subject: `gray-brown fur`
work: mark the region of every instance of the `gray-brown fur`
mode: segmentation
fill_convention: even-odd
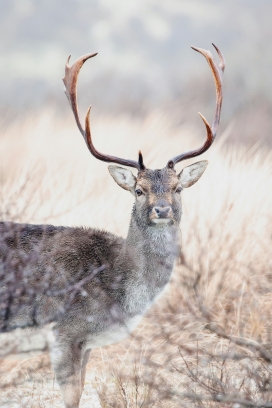
[[[125,337],[135,328],[141,317],[163,291],[170,279],[179,244],[179,225],[181,217],[180,191],[197,181],[207,166],[207,162],[203,161],[186,168],[178,176],[173,169],[149,170],[140,171],[136,178],[129,170],[114,166],[109,166],[110,173],[119,185],[133,194],[135,198],[127,239],[123,239],[105,231],[88,228],[57,227],[50,225],[28,225],[0,222],[0,267],[2,283],[1,288],[1,331],[6,331],[16,327],[38,326],[51,322],[53,335],[49,340],[52,364],[62,391],[64,402],[67,408],[78,408],[84,383],[85,371],[90,349],[119,341]],[[19,289],[15,292],[9,280],[4,280],[13,275]]]
[[[138,169],[137,178],[129,170],[115,166],[109,166],[110,173],[119,186],[129,191],[135,198],[128,234],[125,240],[107,232],[91,229],[25,225],[0,222],[0,330],[6,331],[19,326],[38,326],[52,321],[53,334],[49,339],[52,364],[62,391],[65,408],[78,408],[84,384],[86,367],[91,348],[106,345],[120,340],[125,337],[135,328],[141,317],[163,291],[170,279],[178,249],[181,208],[180,194],[182,189],[192,186],[201,176],[207,167],[207,161],[201,161],[185,168],[177,175],[174,169],[175,164],[183,160],[200,155],[210,147],[214,140],[219,122],[222,102],[222,76],[225,66],[224,58],[220,50],[215,46],[221,62],[217,65],[210,52],[199,48],[192,47],[206,58],[212,71],[216,87],[216,109],[212,127],[201,114],[207,132],[206,141],[202,147],[193,151],[181,154],[169,160],[167,166],[160,170],[148,170],[145,166],[140,152],[138,162],[103,154],[94,147],[90,129],[89,108],[86,116],[84,129],[80,121],[77,107],[76,90],[79,72],[84,62],[97,54],[88,54],[81,57],[70,67],[68,59],[65,69],[64,86],[78,127],[92,155],[102,161],[120,164]]]

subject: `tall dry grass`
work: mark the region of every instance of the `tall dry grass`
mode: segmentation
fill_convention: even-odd
[[[89,367],[92,372],[92,385],[96,388],[101,407],[217,407],[268,406],[272,398],[272,360],[264,358],[261,350],[272,351],[272,330],[271,321],[272,299],[272,253],[271,249],[272,205],[271,177],[272,169],[272,152],[256,143],[253,147],[227,145],[225,142],[232,131],[231,126],[224,131],[204,158],[210,162],[206,172],[197,184],[182,193],[183,213],[181,228],[183,239],[182,259],[177,264],[168,292],[148,314],[131,338],[120,344],[94,351]],[[0,187],[0,211],[2,219],[36,223],[50,223],[58,225],[84,225],[107,229],[117,234],[126,235],[133,198],[115,184],[108,173],[106,164],[95,160],[88,151],[72,119],[60,121],[51,110],[46,110],[42,115],[15,122],[7,129],[2,129],[0,143],[1,182]],[[124,157],[136,158],[138,148],[142,150],[146,165],[151,168],[162,168],[169,158],[177,153],[199,145],[206,134],[200,124],[196,130],[186,123],[178,128],[173,126],[171,119],[157,111],[142,120],[134,120],[128,117],[94,117],[92,128],[94,141],[99,150]],[[32,394],[27,391],[28,398],[25,406],[47,406],[49,390],[43,393],[43,387],[36,386]],[[5,390],[6,399],[12,395],[15,406],[24,406],[21,397],[27,388],[21,378],[20,391],[11,387]],[[54,407],[60,404],[58,394],[54,395]],[[83,406],[88,406],[88,384]]]

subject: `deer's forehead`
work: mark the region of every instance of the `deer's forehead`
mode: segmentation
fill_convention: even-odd
[[[143,188],[143,189],[152,193],[158,194],[159,193],[168,192],[175,188],[179,181],[179,180],[174,170],[164,168],[160,170],[150,170],[148,169],[138,175],[137,180],[137,184]]]

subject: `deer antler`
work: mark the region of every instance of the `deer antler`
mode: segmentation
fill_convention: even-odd
[[[77,59],[75,63],[71,66],[67,65],[69,64],[70,56],[68,58],[65,68],[65,76],[63,80],[65,87],[65,93],[67,97],[74,115],[77,125],[80,131],[83,136],[88,147],[92,155],[98,159],[104,161],[109,162],[116,163],[127,166],[136,168],[140,171],[145,169],[143,162],[142,155],[139,151],[139,160],[138,162],[131,160],[124,159],[100,153],[93,145],[91,133],[90,128],[90,114],[91,106],[89,107],[86,115],[85,124],[85,131],[83,128],[79,118],[77,102],[77,83],[79,72],[85,61],[97,55],[97,53],[92,54],[88,54],[84,55]]]
[[[208,122],[204,116],[200,112],[199,114],[205,125],[207,131],[207,135],[205,143],[198,149],[181,154],[175,157],[168,161],[167,166],[170,168],[174,168],[175,164],[181,161],[200,155],[209,149],[213,142],[216,136],[217,130],[220,120],[220,115],[222,103],[223,96],[222,91],[222,75],[224,71],[225,67],[225,62],[223,54],[215,44],[212,44],[216,50],[219,56],[220,62],[218,66],[215,61],[210,51],[194,47],[190,47],[194,50],[202,54],[206,59],[212,71],[215,83],[216,91],[216,107],[213,122],[211,127]]]

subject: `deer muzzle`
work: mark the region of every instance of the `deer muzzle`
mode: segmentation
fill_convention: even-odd
[[[171,221],[172,219],[173,214],[172,210],[170,206],[157,206],[152,208],[151,218],[154,223],[167,223]]]

